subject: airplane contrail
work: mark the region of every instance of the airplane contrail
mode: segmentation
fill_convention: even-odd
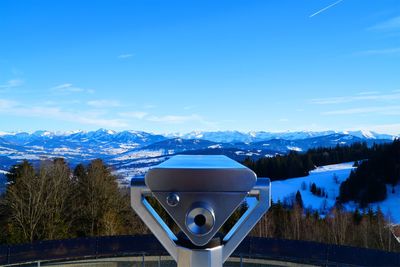
[[[310,18],[321,13],[334,6],[338,4],[344,0],[340,0],[336,2],[316,12],[309,16],[309,18]]]

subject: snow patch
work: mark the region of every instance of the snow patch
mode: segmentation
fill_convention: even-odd
[[[289,198],[294,195],[298,190],[301,193],[303,202],[305,208],[310,208],[314,210],[318,210],[321,213],[326,212],[333,207],[339,194],[340,183],[347,179],[350,173],[356,167],[353,167],[353,162],[329,165],[319,167],[312,171],[305,177],[293,178],[282,181],[275,181],[271,182],[271,187],[272,199],[275,203],[279,201],[283,202],[285,198]],[[394,193],[392,193],[392,187],[388,185],[387,188],[387,197],[384,201],[373,203],[369,205],[375,212],[379,207],[391,223],[400,223],[400,184],[394,188]],[[310,186],[314,182],[316,186],[324,189],[329,196],[326,198],[313,195],[310,191]],[[349,202],[344,205],[345,209],[349,211],[353,211],[359,206],[353,202]],[[304,187],[305,184],[305,190],[302,190],[302,186]]]
[[[314,210],[320,210],[326,199],[326,205],[329,209],[335,205],[336,198],[339,194],[339,187],[341,182],[348,178],[349,175],[352,168],[352,163],[346,163],[342,164],[338,164],[325,166],[320,167],[313,171],[307,177],[294,178],[282,181],[272,181],[272,200],[275,202],[282,201],[299,191],[301,193],[305,209],[306,208],[311,208]],[[315,196],[310,191],[310,186],[313,182],[319,187],[324,188],[328,195],[328,198]],[[306,184],[306,189],[302,191],[302,185]],[[334,176],[338,178],[335,183]]]
[[[293,146],[287,146],[287,149],[294,151],[300,152],[303,150],[301,148]]]

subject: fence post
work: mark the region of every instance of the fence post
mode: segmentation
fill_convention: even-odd
[[[325,263],[327,267],[328,265],[329,259],[329,255],[331,251],[332,247],[330,244],[328,245],[326,245],[326,255],[325,253],[326,259],[326,263]]]
[[[7,258],[7,263],[10,264],[10,255],[11,257],[10,253],[11,249],[10,245],[8,245]]]
[[[98,249],[99,245],[99,237],[96,237],[95,242],[96,240],[95,253],[95,257],[97,260],[98,256],[99,248]]]

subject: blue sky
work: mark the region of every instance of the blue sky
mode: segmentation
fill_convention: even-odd
[[[395,134],[400,134],[400,0],[336,0],[203,1],[10,1],[0,1],[0,131],[31,131],[42,129],[57,131],[105,128],[117,130],[142,130],[160,133],[167,132],[188,132],[194,130],[286,131],[309,130],[345,130],[366,129]]]

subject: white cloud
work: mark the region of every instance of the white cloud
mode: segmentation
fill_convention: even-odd
[[[333,104],[348,103],[358,101],[386,101],[399,100],[400,98],[400,92],[392,92],[394,93],[386,94],[361,94],[350,96],[335,97],[311,99],[310,102],[313,104],[319,104],[324,105],[329,104]]]
[[[215,127],[216,123],[205,120],[203,117],[197,114],[185,115],[166,115],[160,116],[152,114],[147,113],[149,112],[139,111],[131,111],[133,112],[128,112],[118,113],[121,117],[138,119],[150,122],[158,123],[171,124],[197,123],[202,125],[206,125],[210,127]]]
[[[0,99],[0,110],[3,109],[9,109],[14,107],[17,103],[17,102],[10,100],[4,99]]]
[[[353,101],[353,97],[332,97],[328,98],[318,98],[312,99],[309,101],[313,104],[318,104],[322,105],[329,104],[333,104],[344,103]]]
[[[364,114],[373,113],[383,115],[400,115],[400,106],[382,106],[380,107],[367,107],[357,108],[345,109],[330,111],[320,113],[323,115],[339,115],[360,114]]]
[[[88,101],[87,104],[88,105],[92,107],[99,108],[104,108],[119,107],[121,106],[120,102],[116,100],[90,100],[92,101]]]
[[[129,118],[142,119],[148,115],[148,113],[147,112],[137,111],[133,111],[131,112],[127,112],[119,113],[120,116]]]
[[[154,115],[147,117],[147,119],[148,121],[165,123],[180,124],[190,122],[204,122],[203,118],[200,116],[196,114],[192,114],[192,115],[185,116],[175,115],[155,116]]]
[[[379,91],[366,91],[362,92],[360,92],[356,95],[374,95],[379,94]]]
[[[377,24],[369,28],[368,29],[368,30],[379,31],[395,31],[400,30],[400,16],[398,16]]]
[[[10,79],[12,80],[8,80],[5,84],[0,84],[0,89],[7,89],[17,87],[22,85],[23,84],[23,80],[19,79]]]
[[[52,119],[60,121],[72,122],[81,124],[86,125],[94,125],[100,127],[112,127],[117,128],[126,127],[129,125],[123,120],[110,118],[112,119],[104,118],[104,113],[99,113],[87,111],[75,112],[77,111],[68,111],[64,110],[59,107],[48,107],[36,106],[24,105],[20,103],[8,100],[0,100],[0,113],[17,116],[24,117],[37,117],[43,119]]]
[[[397,48],[378,49],[372,50],[367,50],[356,53],[358,55],[398,55],[396,54],[400,55],[400,47],[395,47]]]
[[[125,59],[133,57],[133,54],[122,54],[117,57],[120,59]]]
[[[185,110],[191,110],[197,107],[193,105],[190,106],[186,106],[182,108]]]
[[[147,104],[143,106],[143,108],[148,109],[153,109],[157,107],[156,105],[152,104]]]
[[[78,87],[74,87],[72,84],[68,83],[63,83],[65,84],[61,84],[56,86],[52,88],[53,90],[62,91],[79,92],[83,91],[84,90]]]
[[[125,121],[118,119],[111,119],[95,118],[87,117],[83,117],[79,119],[79,122],[82,124],[88,124],[103,127],[120,128],[127,127],[128,125]]]
[[[51,89],[53,92],[64,93],[78,93],[82,92],[91,93],[91,94],[95,92],[93,89],[86,89],[79,87],[72,85],[74,84],[68,83],[64,83],[51,88]]]

